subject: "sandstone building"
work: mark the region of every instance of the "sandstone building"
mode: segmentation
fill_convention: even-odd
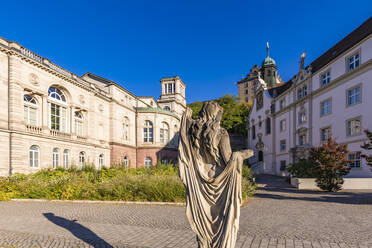
[[[114,82],[88,72],[80,77],[66,70],[46,59],[30,51],[19,44],[0,38],[0,47],[0,175],[8,175],[17,172],[28,173],[42,168],[62,166],[67,167],[74,165],[80,166],[87,163],[100,167],[120,163],[133,168],[154,165],[158,160],[175,161],[177,157],[177,135],[181,116],[186,107],[185,90],[186,85],[179,77],[161,78],[161,95],[158,101],[151,97],[139,97]]]
[[[347,157],[353,162],[348,165],[352,168],[347,177],[372,177],[371,169],[361,157],[361,153],[368,153],[362,150],[361,145],[368,139],[362,130],[367,129],[372,130],[372,117],[371,112],[372,100],[370,96],[372,92],[372,17],[315,60],[305,67],[305,54],[301,55],[298,73],[285,83],[279,82],[273,83],[273,73],[276,69],[275,62],[267,58],[263,62],[261,68],[254,67],[246,82],[252,78],[254,91],[252,96],[253,104],[247,123],[248,131],[248,147],[254,149],[256,155],[250,161],[257,172],[284,175],[289,164],[306,155],[308,148],[314,146],[318,146],[328,139],[331,133],[338,143],[347,144],[350,152]],[[271,78],[267,78],[267,64],[271,65]]]

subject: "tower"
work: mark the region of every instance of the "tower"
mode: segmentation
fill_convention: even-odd
[[[185,90],[186,86],[184,82],[177,76],[173,77],[163,78],[160,80],[161,84],[161,95],[158,101],[159,106],[163,109],[173,112],[181,117],[184,112],[186,108]]]
[[[264,80],[269,88],[271,88],[275,87],[279,80],[277,80],[277,67],[275,62],[269,55],[269,44],[267,41],[267,56],[262,63],[261,67],[262,71],[262,75]]]

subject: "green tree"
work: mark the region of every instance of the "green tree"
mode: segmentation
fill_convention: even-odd
[[[366,150],[372,150],[372,132],[371,132],[367,129],[368,130],[364,130],[364,131],[366,135],[369,140],[368,142],[364,142],[364,144],[360,147]],[[372,166],[372,155],[364,154],[362,154],[362,157],[366,159],[368,165],[371,166]]]
[[[348,149],[346,144],[339,144],[334,140],[330,136],[328,141],[324,143],[318,147],[314,147],[310,148],[309,156],[309,160],[315,162],[314,173],[316,180],[317,186],[321,189],[327,191],[336,191],[340,190],[344,181],[342,177],[346,175],[350,172],[350,168],[347,165],[350,161],[347,160]]]
[[[221,126],[226,129],[230,133],[242,134],[246,135],[247,130],[246,129],[246,122],[251,106],[244,103],[239,103],[237,97],[229,94],[227,94],[215,100],[224,110],[221,122]],[[203,102],[196,102],[187,105],[193,110],[192,118],[197,119],[203,104]]]

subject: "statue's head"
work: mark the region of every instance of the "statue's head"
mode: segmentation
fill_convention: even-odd
[[[204,103],[202,108],[199,114],[199,119],[201,119],[205,121],[209,120],[213,120],[219,122],[221,121],[223,112],[223,108],[217,103],[213,101],[208,101]]]

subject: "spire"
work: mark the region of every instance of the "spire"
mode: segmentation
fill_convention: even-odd
[[[267,57],[269,57],[269,42],[267,42]]]

